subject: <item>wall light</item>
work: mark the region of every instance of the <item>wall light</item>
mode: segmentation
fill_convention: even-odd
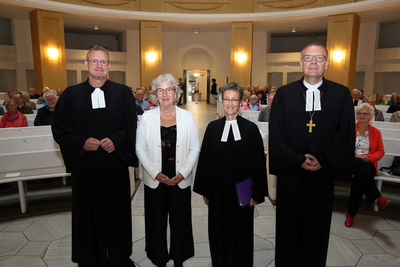
[[[333,53],[333,61],[336,62],[341,62],[343,60],[344,56],[344,52],[341,50],[334,50]]]
[[[146,60],[151,63],[155,62],[157,58],[157,53],[155,52],[150,52],[146,53]]]
[[[291,30],[292,33],[296,33],[297,29],[296,31],[296,27],[292,27]]]
[[[59,57],[59,53],[57,48],[48,48],[47,51],[47,57],[48,55],[49,59],[54,60],[58,60]]]
[[[244,63],[246,60],[246,54],[241,52],[240,53],[236,53],[235,56],[237,62],[240,63]]]

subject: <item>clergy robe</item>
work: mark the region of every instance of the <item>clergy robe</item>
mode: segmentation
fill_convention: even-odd
[[[354,154],[354,146],[355,124],[353,103],[349,90],[344,86],[325,79],[319,89],[321,93],[321,111],[316,111],[312,119],[315,124],[310,134],[307,124],[313,112],[306,112],[305,93],[307,89],[303,84],[303,79],[277,89],[274,100],[274,104],[271,110],[269,125],[269,164],[271,173],[277,175],[276,226],[276,251],[275,266],[280,267],[314,266],[312,267],[325,266],[329,239],[334,187],[334,178],[340,176],[350,179]],[[306,159],[304,155],[308,153],[314,155],[323,168],[315,172],[305,170],[300,166]]]
[[[210,123],[205,132],[197,168],[193,191],[209,198],[208,215],[208,226],[210,249],[213,266],[230,267],[234,266],[247,267],[253,266],[253,219],[254,207],[247,206],[243,208],[239,207],[235,185],[249,177],[254,180],[252,199],[259,203],[264,202],[264,198],[267,194],[266,162],[262,140],[257,126],[252,122],[238,116],[237,121],[241,136],[241,140],[235,142],[231,128],[229,133],[227,142],[221,142],[221,138],[225,124],[225,117]]]
[[[72,173],[72,260],[83,266],[130,266],[129,256],[132,252],[132,241],[130,191],[130,186],[128,166],[137,166],[137,159],[135,155],[136,115],[136,109],[133,95],[128,87],[107,80],[101,88],[104,92],[106,108],[92,109],[91,95],[95,88],[90,85],[88,81],[67,88],[60,97],[55,109],[52,128],[54,139],[59,144],[67,170]],[[115,147],[115,152],[108,153],[100,146],[97,151],[87,151],[83,149],[84,143],[90,136],[100,140],[107,137],[112,140]]]

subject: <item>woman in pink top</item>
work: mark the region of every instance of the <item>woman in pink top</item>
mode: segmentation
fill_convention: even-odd
[[[0,128],[17,127],[27,127],[28,125],[26,116],[21,113],[17,111],[17,105],[14,99],[7,99],[5,105],[7,112],[1,117],[0,124]]]

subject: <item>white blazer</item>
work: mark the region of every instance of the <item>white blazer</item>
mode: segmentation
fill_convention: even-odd
[[[136,154],[141,164],[139,176],[146,185],[153,189],[158,187],[159,183],[155,178],[161,171],[162,163],[160,119],[160,107],[146,112],[143,114],[137,129],[136,140]],[[192,171],[199,155],[200,149],[200,144],[198,128],[191,113],[176,106],[177,137],[176,146],[176,172],[181,174],[185,178],[177,185],[183,189],[191,185],[193,180]]]

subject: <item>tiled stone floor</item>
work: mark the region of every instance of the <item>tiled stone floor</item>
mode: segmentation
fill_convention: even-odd
[[[383,186],[384,195],[393,201],[385,210],[374,213],[371,208],[363,204],[352,228],[346,228],[344,224],[347,189],[336,190],[335,208],[333,213],[327,266],[347,267],[352,266],[374,267],[379,266],[400,266],[400,216],[399,212],[400,204],[400,187],[385,182]],[[32,217],[0,223],[0,267],[40,267],[50,266],[54,267],[71,266],[78,266],[71,262],[71,212],[64,212],[35,217]],[[254,267],[274,267],[275,221],[275,208],[268,200],[256,207],[254,233],[255,237],[254,262]],[[193,226],[195,245],[195,256],[184,263],[184,266],[203,267],[211,266],[207,232],[207,210],[200,195],[192,194]],[[131,257],[141,267],[154,266],[147,258],[144,249],[144,207],[143,198],[144,192],[142,184],[137,191],[132,203],[133,253]],[[193,113],[202,137],[208,122],[216,118],[213,106],[202,103],[196,104],[192,102],[184,106]],[[172,260],[167,266],[173,266]]]

